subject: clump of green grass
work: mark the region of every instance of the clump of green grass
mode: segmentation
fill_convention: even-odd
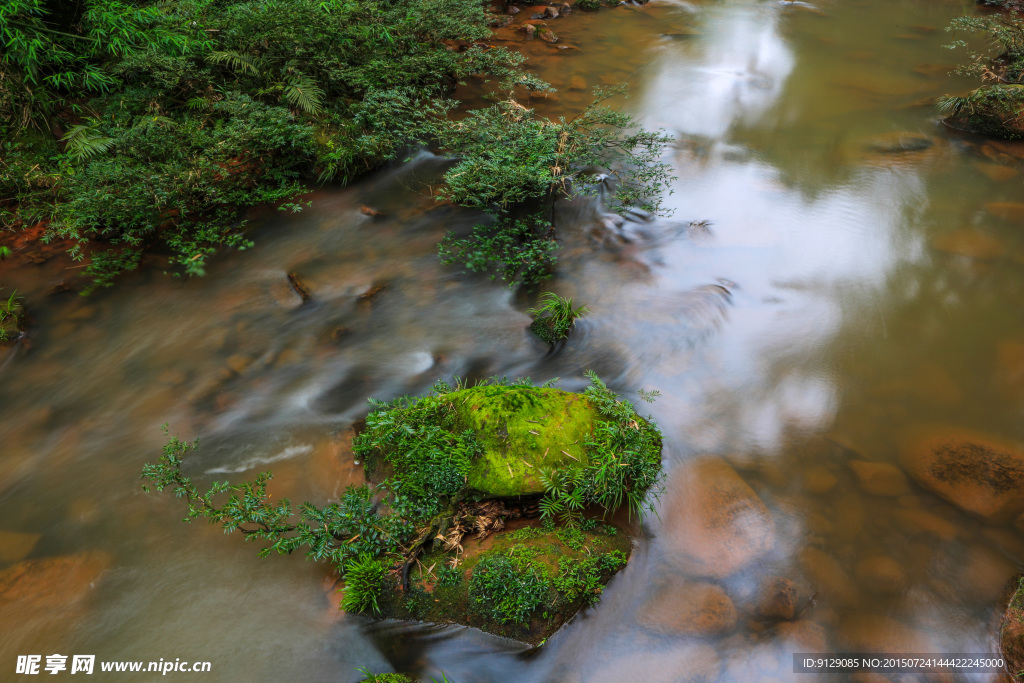
[[[563,297],[551,292],[545,292],[541,298],[541,304],[536,308],[531,308],[527,312],[535,317],[529,329],[544,341],[552,344],[568,337],[569,333],[575,325],[575,321],[589,312],[585,305],[574,308],[572,298]]]
[[[373,611],[379,613],[378,598],[384,588],[385,578],[389,568],[389,564],[368,554],[363,554],[345,566],[345,586],[342,606],[346,611],[359,612]]]
[[[23,308],[17,295],[17,290],[15,290],[5,299],[0,299],[0,342],[7,341],[16,337],[19,330]]]

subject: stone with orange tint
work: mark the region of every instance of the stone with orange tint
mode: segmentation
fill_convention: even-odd
[[[671,558],[682,571],[695,576],[723,578],[749,565],[773,548],[775,541],[775,527],[771,514],[758,496],[730,465],[715,457],[703,457],[688,462],[674,470],[667,487],[673,494],[662,512],[662,529]]]
[[[1019,444],[970,430],[942,425],[921,425],[908,430],[903,436],[900,451],[900,461],[907,473],[921,485],[966,511],[993,522],[1007,521],[1024,511],[1024,453]]]
[[[719,585],[705,582],[673,582],[663,585],[639,610],[638,622],[643,626],[660,632],[689,636],[713,636],[733,629],[737,621],[737,611],[732,601]]]

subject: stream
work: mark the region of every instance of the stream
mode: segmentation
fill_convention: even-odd
[[[808,3],[658,0],[554,20],[559,44],[523,43],[532,70],[560,90],[533,103],[546,116],[579,110],[593,87],[628,82],[631,96],[621,104],[644,124],[673,134],[671,217],[615,223],[586,197],[559,207],[562,244],[557,275],[542,286],[590,308],[565,346],[553,352],[526,332],[535,298],[438,262],[436,244],[447,231],[467,231],[479,216],[435,203],[426,188],[446,166],[428,151],[343,189],[318,189],[302,213],[253,212],[255,249],[218,256],[204,279],[166,277],[159,255],[114,288],[89,297],[45,293],[75,266],[58,257],[36,266],[0,262],[0,284],[19,291],[33,317],[30,342],[0,352],[0,569],[24,559],[83,555],[88,558],[2,624],[0,667],[10,673],[19,654],[95,654],[98,660],[209,660],[209,674],[168,673],[168,680],[355,682],[361,668],[447,678],[454,683],[514,681],[813,681],[818,675],[793,673],[793,652],[864,651],[992,653],[1006,583],[1024,565],[1024,534],[1012,524],[988,524],[908,480],[872,489],[852,461],[898,465],[898,445],[915,426],[938,423],[1024,443],[1024,218],[1019,167],[1024,145],[963,136],[938,124],[933,98],[970,89],[975,80],[948,74],[961,56],[944,48],[949,20],[977,10],[965,0],[822,0]],[[666,480],[654,514],[637,524],[637,548],[595,608],[584,611],[538,651],[467,628],[376,622],[337,611],[326,569],[296,556],[259,559],[256,547],[206,524],[182,524],[182,501],[140,491],[139,469],[162,452],[162,429],[203,443],[185,471],[201,482],[274,471],[274,496],[324,503],[363,477],[348,448],[347,428],[367,411],[366,399],[424,393],[439,377],[561,377],[563,389],[581,390],[589,368],[622,394],[657,388],[662,396],[647,408],[664,433]],[[732,604],[734,625],[701,632],[705,611],[685,619],[672,600],[694,589]],[[689,533],[695,505],[718,505],[713,490],[745,499],[730,512],[731,535]],[[763,586],[781,578],[796,589],[793,620],[761,620]],[[313,297],[303,305],[286,278],[296,272]],[[105,674],[118,680],[152,680],[144,674]]]

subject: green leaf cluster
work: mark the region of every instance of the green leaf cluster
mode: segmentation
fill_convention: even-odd
[[[527,554],[511,552],[507,554],[487,555],[474,568],[469,587],[469,595],[472,607],[500,623],[520,623],[526,621],[545,601],[552,586],[546,570],[542,564],[531,559]]]
[[[475,226],[469,236],[448,235],[439,247],[445,263],[461,262],[472,271],[492,270],[510,284],[534,283],[548,275],[554,263],[554,200],[595,192],[598,185],[611,188],[603,197],[607,208],[619,212],[634,207],[656,214],[664,212],[663,196],[671,191],[671,168],[661,158],[664,147],[672,140],[665,133],[643,130],[631,116],[608,107],[606,101],[624,92],[622,88],[597,92],[594,101],[577,116],[552,120],[521,104],[512,96],[485,109],[473,111],[465,119],[442,121],[438,136],[448,150],[460,160],[444,176],[445,183],[438,193],[438,198],[484,211],[493,217],[491,222]]]
[[[595,423],[594,432],[586,442],[587,464],[558,471],[541,471],[541,479],[547,493],[540,503],[541,517],[546,520],[559,519],[563,524],[572,525],[580,523],[584,506],[595,504],[609,512],[627,504],[631,514],[642,516],[645,510],[654,511],[653,504],[647,495],[651,491],[656,498],[662,475],[661,460],[661,435],[656,425],[639,415],[632,403],[622,400],[593,372],[586,371],[591,383],[584,393],[605,420]],[[640,392],[641,399],[649,402],[655,399],[659,392]]]
[[[387,564],[369,554],[363,554],[345,565],[345,585],[342,606],[346,611],[361,612],[371,611],[379,613],[378,598],[385,587],[385,578],[389,569]]]
[[[529,328],[541,339],[549,343],[553,343],[566,338],[577,320],[588,312],[587,306],[581,306],[574,309],[572,299],[560,296],[551,292],[545,292],[541,297],[542,304],[535,308],[528,309],[527,313],[533,315],[535,319]]]

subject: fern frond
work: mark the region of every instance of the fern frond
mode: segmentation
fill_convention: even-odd
[[[310,115],[318,115],[323,112],[323,105],[324,91],[311,79],[301,74],[290,76],[284,89],[285,99],[292,105]]]
[[[114,145],[114,139],[100,134],[88,125],[80,124],[70,129],[61,139],[65,144],[65,150],[78,161],[104,153]]]
[[[253,59],[234,51],[217,51],[211,53],[207,59],[211,63],[228,66],[228,68],[238,72],[246,72],[252,75],[259,75],[259,71]]]

